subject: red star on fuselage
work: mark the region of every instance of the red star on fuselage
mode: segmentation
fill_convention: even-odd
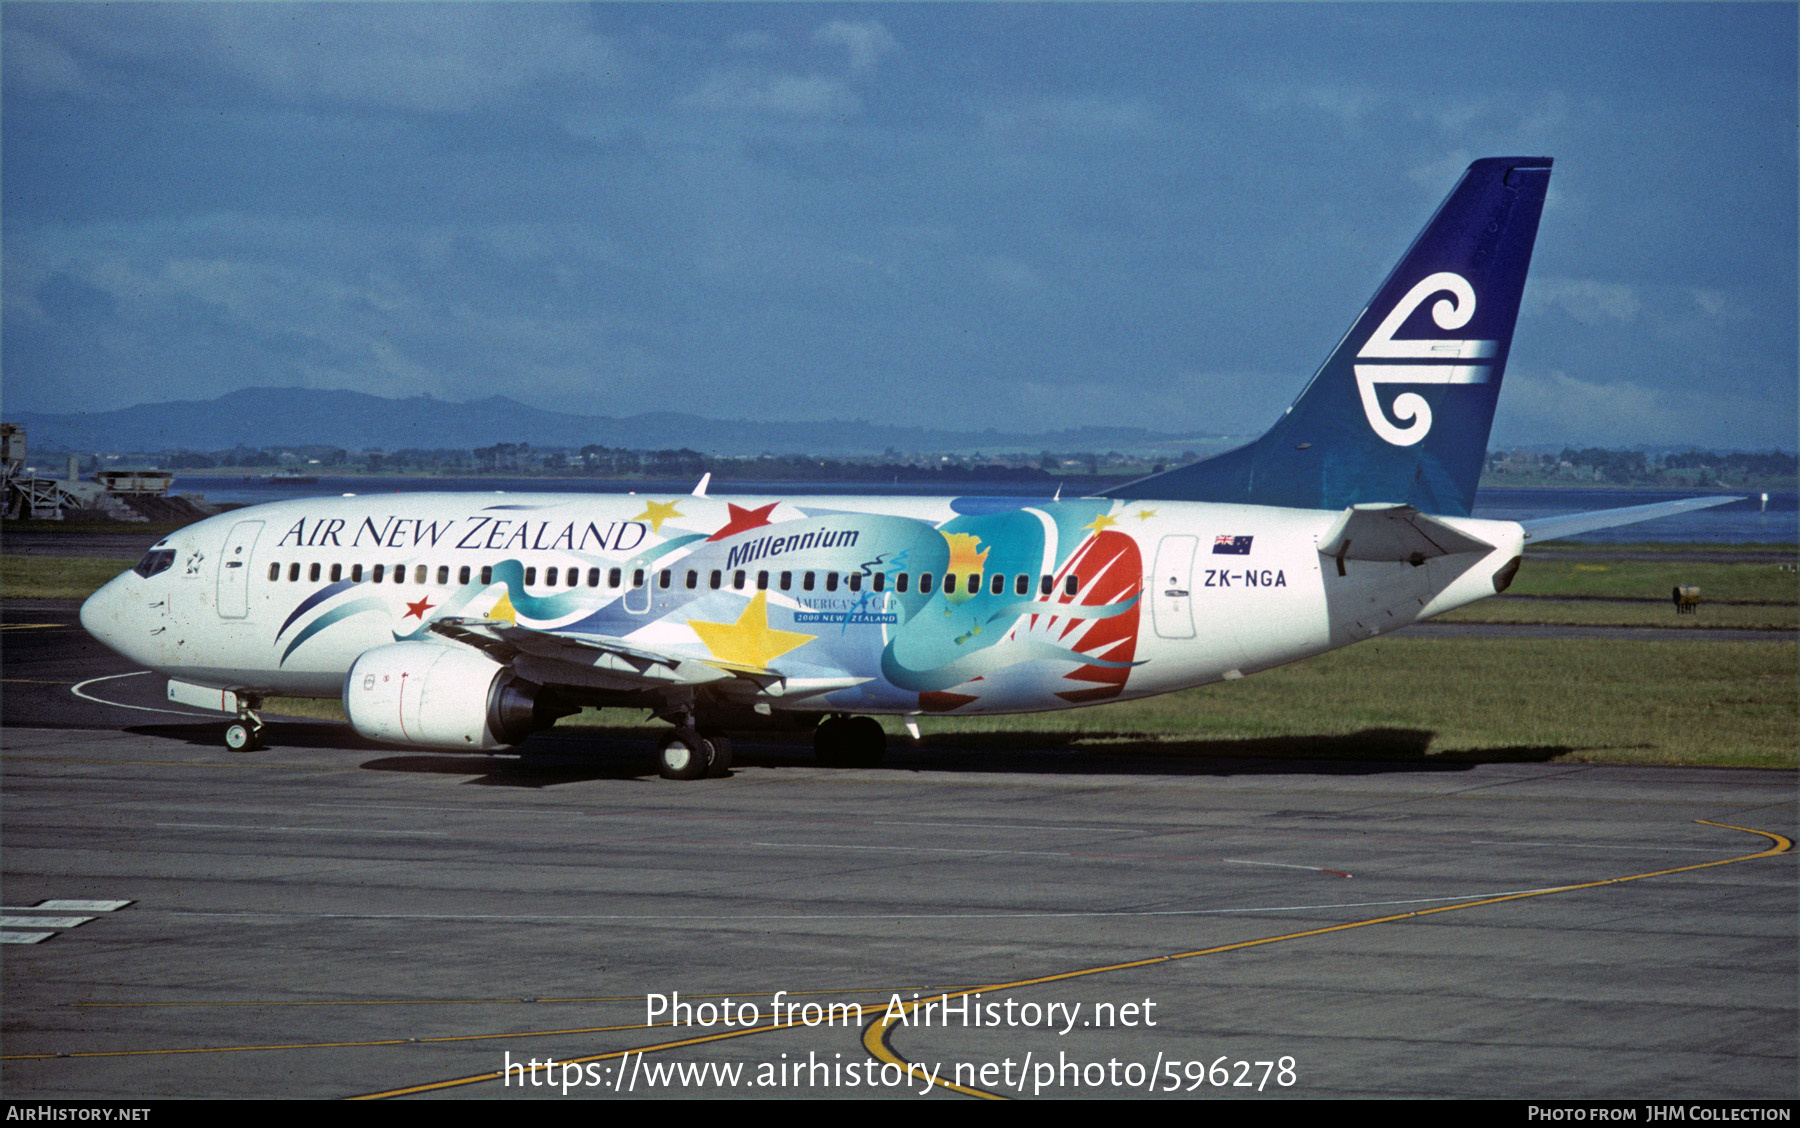
[[[425,617],[424,613],[433,607],[426,598],[419,601],[407,604],[408,611],[404,617],[418,617],[422,622]]]
[[[708,538],[708,542],[717,541],[756,528],[771,525],[769,515],[778,503],[773,503],[754,509],[748,509],[728,502],[729,520],[725,526]]]

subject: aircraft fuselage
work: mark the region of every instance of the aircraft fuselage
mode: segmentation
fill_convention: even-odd
[[[117,651],[183,682],[257,695],[340,696],[352,663],[375,647],[409,640],[439,641],[432,625],[451,619],[512,624],[548,635],[603,638],[730,668],[759,668],[821,691],[769,699],[776,709],[852,713],[1004,713],[1054,709],[1150,695],[1252,673],[1369,637],[1496,592],[1495,576],[1520,553],[1520,526],[1507,522],[1443,519],[1492,548],[1409,561],[1334,560],[1319,551],[1339,512],[1240,505],[1101,499],[803,497],[749,498],[680,495],[396,494],[283,502],[235,511],[193,525],[162,540],[139,567],[107,584],[83,609],[83,624]]]

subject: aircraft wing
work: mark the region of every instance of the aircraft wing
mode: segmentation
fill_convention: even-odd
[[[1726,504],[1744,498],[1732,496],[1694,498],[1560,516],[1531,519],[1519,522],[1525,530],[1526,543],[1537,543],[1604,529]]]
[[[478,649],[497,661],[508,664],[524,679],[542,685],[556,685],[625,693],[696,690],[704,685],[709,691],[744,700],[796,699],[860,685],[866,678],[796,678],[770,669],[681,654],[605,636],[532,629],[502,620],[450,617],[431,622],[429,629],[443,638]]]

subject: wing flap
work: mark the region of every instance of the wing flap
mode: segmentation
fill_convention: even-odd
[[[864,677],[821,677],[793,678],[770,669],[659,650],[610,637],[538,630],[506,621],[450,617],[432,622],[429,630],[445,638],[483,651],[497,660],[511,664],[521,677],[539,684],[576,686],[604,691],[633,692],[706,688],[710,691],[741,699],[799,699],[848,688],[870,680]]]

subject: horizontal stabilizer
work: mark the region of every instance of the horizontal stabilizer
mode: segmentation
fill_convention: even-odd
[[[1743,499],[1739,497],[1703,497],[1581,513],[1572,515],[1532,519],[1521,522],[1528,543],[1541,542],[1726,504]]]
[[[1421,563],[1426,559],[1447,555],[1490,552],[1496,546],[1461,531],[1408,505],[1391,503],[1356,504],[1345,510],[1322,537],[1317,551],[1339,561],[1350,560]]]

